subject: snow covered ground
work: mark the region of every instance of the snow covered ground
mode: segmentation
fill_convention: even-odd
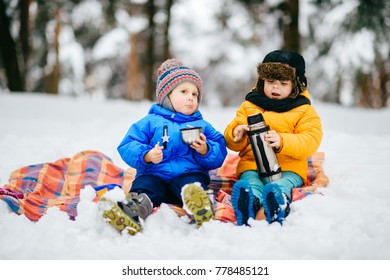
[[[204,260],[242,260],[273,260],[390,260],[390,192],[388,175],[390,170],[390,110],[369,110],[345,108],[313,101],[323,121],[324,136],[320,149],[326,153],[324,168],[330,179],[330,185],[321,191],[324,195],[313,195],[292,204],[292,212],[282,227],[276,223],[270,225],[263,221],[251,221],[251,227],[240,227],[230,224],[213,221],[205,224],[199,229],[182,221],[167,207],[147,219],[143,232],[135,236],[121,235],[102,220],[98,213],[96,204],[91,201],[94,196],[92,188],[82,192],[76,221],[70,221],[65,213],[53,208],[39,221],[35,223],[22,216],[10,213],[5,203],[0,202],[0,260]],[[70,157],[82,150],[92,149],[103,152],[122,168],[128,168],[115,150],[130,125],[148,112],[151,103],[145,102],[137,103],[115,100],[106,101],[87,98],[77,99],[44,95],[0,93],[0,186],[4,185],[12,171],[25,165],[53,161],[65,157]],[[234,116],[236,108],[214,108],[203,106],[201,110],[205,118],[221,132]],[[1,267],[8,262],[0,262]]]

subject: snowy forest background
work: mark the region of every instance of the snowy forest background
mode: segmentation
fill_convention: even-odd
[[[189,0],[57,0],[53,1],[35,0],[0,0],[0,91],[23,92],[46,92],[55,94],[75,96],[90,96],[94,98],[123,98],[129,100],[153,100],[155,92],[155,77],[157,68],[167,57],[179,57],[188,65],[196,70],[204,80],[206,91],[205,103],[214,106],[237,105],[256,80],[256,66],[268,52],[279,48],[295,50],[304,54],[307,64],[310,92],[314,98],[347,106],[381,108],[389,106],[390,76],[389,44],[390,30],[390,2],[381,0]]]

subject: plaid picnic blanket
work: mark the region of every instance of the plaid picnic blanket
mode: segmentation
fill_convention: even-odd
[[[236,168],[239,160],[239,156],[235,154],[228,154],[223,164],[220,168],[212,170],[210,172],[211,183],[210,183],[209,187],[217,190],[221,189],[229,193],[230,193],[232,185],[237,181],[236,174]],[[329,179],[325,174],[323,168],[323,163],[325,156],[324,152],[317,152],[308,158],[307,183],[305,187],[299,188],[307,191],[311,191],[316,189],[319,187],[325,187],[329,183]]]
[[[29,165],[21,168],[11,173],[8,184],[4,185],[2,193],[0,191],[0,199],[3,199],[15,213],[24,215],[31,220],[36,221],[45,213],[48,207],[57,206],[64,211],[73,219],[77,214],[77,205],[80,200],[80,190],[89,185],[93,187],[108,184],[116,184],[121,185],[124,190],[129,190],[135,175],[135,170],[131,169],[123,170],[112,163],[111,159],[102,153],[96,151],[87,150],[78,153],[71,158],[66,158],[60,159],[54,162]],[[22,198],[14,197],[23,193]]]
[[[234,210],[231,205],[230,198],[232,187],[237,180],[235,175],[237,166],[239,159],[238,155],[234,154],[228,154],[223,164],[220,168],[210,171],[210,175],[211,181],[208,188],[213,189],[216,198],[215,213],[215,219],[227,222],[235,222],[236,220]],[[292,201],[300,200],[309,195],[319,193],[318,188],[326,187],[329,182],[329,178],[325,174],[323,167],[323,162],[326,155],[322,152],[317,152],[307,159],[308,160],[307,181],[306,185],[300,188],[294,188],[292,191]],[[257,220],[265,219],[264,212],[260,210],[256,217]]]
[[[28,165],[12,172],[9,179],[9,183],[0,188],[0,199],[6,202],[11,210],[18,214],[23,214],[31,220],[35,221],[39,220],[49,207],[56,206],[67,213],[73,220],[77,215],[77,205],[80,200],[80,190],[87,186],[91,186],[98,190],[99,186],[110,185],[120,185],[126,194],[130,189],[135,176],[135,170],[131,168],[124,170],[115,165],[108,156],[96,151],[87,150],[78,153],[71,158],[63,158],[54,162]],[[226,194],[225,200],[216,204],[215,218],[224,221],[235,221],[234,211],[229,203],[228,199],[233,185],[236,180],[235,171],[239,156],[233,154],[229,154],[220,168],[210,171],[211,182],[209,186],[213,190],[216,197]],[[308,174],[308,185],[302,188],[294,189],[293,200],[301,199],[306,196],[315,192],[318,187],[325,187],[329,181],[324,172],[322,166],[324,158],[324,153],[317,153],[308,159],[309,167]],[[96,196],[97,201],[100,195]]]

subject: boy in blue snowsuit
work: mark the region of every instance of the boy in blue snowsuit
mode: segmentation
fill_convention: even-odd
[[[184,206],[191,212],[195,212],[201,209],[192,209],[196,199],[205,199],[207,187],[210,181],[209,171],[221,166],[227,153],[226,145],[223,135],[214,129],[212,125],[203,119],[202,115],[198,109],[204,93],[202,80],[197,73],[176,59],[169,59],[159,67],[156,92],[157,104],[153,104],[146,116],[131,126],[118,148],[118,152],[126,163],[137,170],[135,179],[132,184],[131,192],[146,194],[150,199],[154,207],[158,206],[162,203],[182,205],[184,199]],[[180,130],[199,126],[203,130],[199,137],[189,145],[183,142]],[[183,187],[189,184],[193,187],[183,196]],[[210,219],[211,217],[198,217],[193,213],[197,223],[202,224],[197,219]],[[195,197],[188,198],[195,193]]]

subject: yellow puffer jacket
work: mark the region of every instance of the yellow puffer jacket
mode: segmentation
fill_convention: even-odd
[[[239,152],[240,160],[237,167],[237,177],[239,178],[244,171],[251,170],[257,170],[253,152],[250,143],[249,139],[246,135],[240,142],[234,143],[233,131],[235,127],[241,124],[247,124],[247,116],[262,112],[265,122],[269,125],[271,130],[275,130],[280,135],[281,141],[281,147],[277,153],[277,157],[282,171],[292,171],[300,175],[305,184],[307,177],[306,173],[308,167],[307,162],[307,158],[317,151],[323,135],[321,121],[316,111],[313,106],[305,104],[288,111],[280,113],[272,111],[267,111],[248,101],[244,101],[236,112],[236,116],[229,125],[225,129],[224,135],[228,148],[234,151]],[[309,98],[309,91],[305,91],[301,94]]]

